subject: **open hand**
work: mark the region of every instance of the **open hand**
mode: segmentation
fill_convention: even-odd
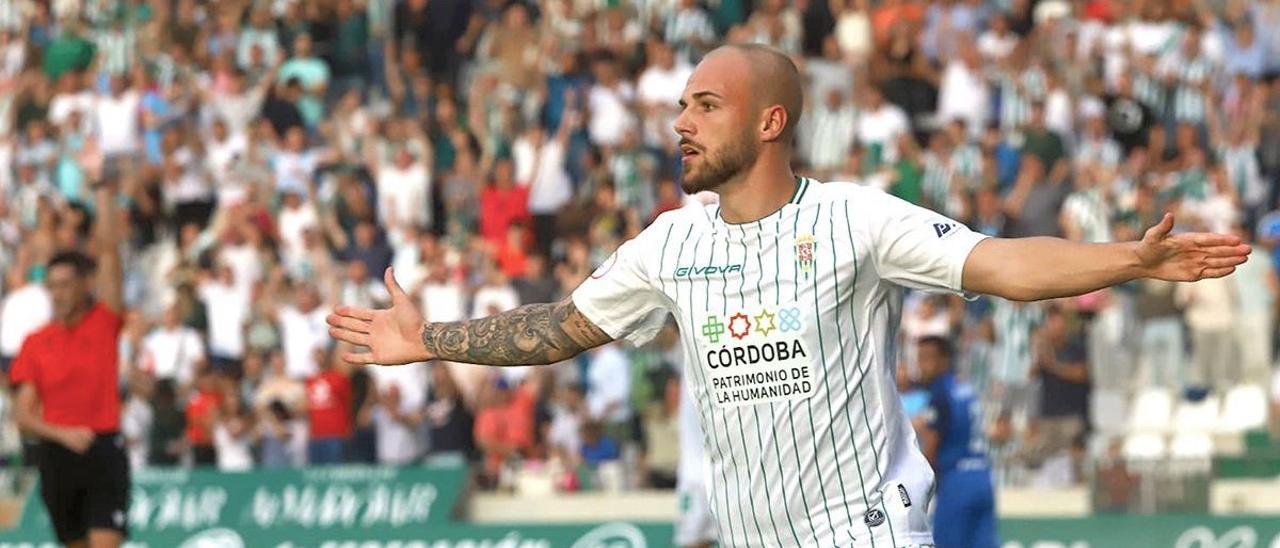
[[[1234,235],[1210,233],[1187,233],[1170,235],[1175,220],[1172,214],[1166,213],[1159,223],[1147,230],[1136,251],[1144,277],[1154,278],[1169,281],[1185,282],[1226,276],[1234,272],[1236,267],[1246,261],[1251,250],[1250,246],[1241,242],[1240,238]]]
[[[341,358],[351,364],[363,364],[398,365],[430,360],[420,339],[420,334],[424,324],[423,316],[394,278],[393,268],[387,268],[384,274],[384,280],[391,299],[391,308],[379,310],[340,306],[325,319],[330,326],[329,333],[334,338],[352,345],[367,347],[367,352],[343,352]]]

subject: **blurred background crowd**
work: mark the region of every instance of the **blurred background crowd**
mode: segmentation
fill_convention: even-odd
[[[902,319],[900,381],[909,412],[920,410],[911,341],[931,335],[954,340],[956,368],[983,393],[982,420],[1002,484],[1073,485],[1087,480],[1097,462],[1192,449],[1175,438],[1134,436],[1163,402],[1169,423],[1186,409],[1212,407],[1213,431],[1259,427],[1280,388],[1272,379],[1280,221],[1280,0],[244,0],[0,0],[0,358],[7,368],[27,333],[50,319],[43,264],[58,250],[82,246],[94,211],[84,169],[99,160],[120,184],[128,225],[125,255],[127,321],[121,343],[124,428],[134,466],[215,466],[225,470],[349,462],[407,464],[435,458],[473,461],[485,487],[513,487],[524,474],[550,478],[556,489],[671,487],[679,458],[680,348],[674,326],[644,349],[610,345],[553,367],[495,369],[444,363],[387,368],[345,366],[328,337],[324,317],[337,304],[380,308],[388,298],[381,278],[389,265],[432,322],[472,318],[565,296],[620,244],[662,212],[715,198],[682,196],[672,120],[692,65],[719,43],[766,43],[791,54],[807,81],[795,169],[818,180],[855,180],[944,213],[992,236],[1052,235],[1093,242],[1135,240],[1166,211],[1177,213],[1177,230],[1235,232],[1257,246],[1249,262],[1230,277],[1191,284],[1133,283],[1077,298],[1031,304],[910,294]],[[15,464],[27,459],[5,399],[0,454]]]

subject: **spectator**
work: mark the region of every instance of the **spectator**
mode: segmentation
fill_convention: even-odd
[[[636,89],[636,98],[641,115],[644,145],[657,150],[671,151],[676,149],[677,134],[670,130],[679,111],[677,104],[684,86],[692,72],[692,66],[678,57],[671,43],[655,40],[648,43],[650,63],[638,77]]]
[[[432,364],[431,369],[431,381],[425,403],[423,420],[427,427],[427,453],[430,459],[469,459],[475,454],[474,425],[474,417],[468,405],[463,399],[449,367],[444,364]]]
[[[308,427],[305,421],[298,417],[280,400],[272,400],[266,409],[259,409],[258,434],[261,441],[261,465],[266,468],[300,467],[306,465],[306,454]]]
[[[544,129],[538,124],[531,125],[525,135],[514,143],[512,152],[516,167],[517,179],[528,187],[528,211],[532,215],[534,238],[544,254],[550,252],[550,244],[556,236],[556,213],[568,203],[572,196],[572,184],[565,169],[568,140],[571,132],[577,129],[578,116],[571,106],[558,125],[557,133],[548,139]]]
[[[153,453],[150,445],[155,416],[150,402],[152,382],[146,376],[134,374],[129,376],[128,385],[128,395],[122,405],[121,418],[121,429],[131,470],[140,470],[148,466],[148,456]]]
[[[323,365],[316,361],[316,351],[325,348],[329,343],[328,329],[325,323],[326,310],[321,307],[320,297],[315,287],[307,285],[302,285],[294,289],[294,303],[281,306],[276,313],[280,327],[287,375],[296,379],[306,379],[314,376]]]
[[[378,215],[383,224],[391,227],[409,225],[425,228],[431,227],[432,197],[431,176],[428,166],[431,159],[418,157],[412,149],[405,147],[395,152],[394,159],[390,164],[370,163],[375,177],[378,195]]]
[[[581,430],[585,414],[582,389],[574,384],[566,384],[558,389],[551,407],[551,419],[542,435],[548,445],[550,457],[554,460],[560,462],[565,470],[575,470],[582,462],[582,443]],[[576,477],[570,472],[565,479],[560,480],[562,488],[576,485]]]
[[[959,45],[958,54],[943,54],[947,61],[940,81],[938,97],[938,116],[944,120],[960,120],[965,122],[969,135],[978,136],[989,121],[988,110],[991,103],[990,91],[984,75],[979,50],[971,43],[966,41]]]
[[[321,368],[306,381],[306,407],[310,424],[308,448],[308,462],[313,465],[327,465],[343,463],[346,458],[347,444],[352,435],[353,428],[351,412],[353,397],[353,387],[347,372],[328,358],[328,353],[325,349],[316,347],[312,352],[312,358]]]
[[[213,443],[217,454],[217,466],[220,472],[251,470],[254,463],[251,445],[254,439],[253,435],[254,427],[249,414],[246,413],[235,390],[230,378],[224,377],[224,396],[222,402],[222,408],[212,428]]]
[[[1040,156],[1030,155],[1023,158],[1015,187],[1005,200],[1004,211],[1007,218],[1005,230],[1005,237],[1058,236],[1061,232],[1061,226],[1056,213],[1061,210],[1062,205],[1070,190],[1060,179],[1052,179],[1053,174],[1046,173],[1046,165]]]
[[[1084,333],[1071,325],[1064,311],[1058,308],[1051,308],[1046,312],[1045,323],[1036,335],[1032,374],[1040,379],[1040,407],[1028,453],[1031,465],[1036,466],[1070,448],[1087,427],[1085,420],[1091,383],[1087,361],[1087,343]]]
[[[590,420],[582,424],[581,429],[582,446],[581,450],[583,464],[593,471],[597,471],[601,464],[618,461],[621,457],[621,452],[618,442],[613,439],[605,433],[604,425],[598,422]]]
[[[604,429],[604,433],[615,440],[622,441],[631,439],[630,424],[632,413],[630,394],[631,388],[631,365],[626,355],[617,344],[603,346],[591,352],[587,372],[586,410],[588,421],[598,423]]]
[[[482,485],[493,487],[497,484],[502,466],[517,458],[533,446],[533,411],[534,403],[533,394],[523,385],[513,390],[506,378],[496,377],[482,388],[478,398],[481,403],[475,418],[474,437],[476,445],[483,458],[483,471],[480,476]]]
[[[345,257],[347,261],[359,261],[364,264],[367,272],[372,273],[383,273],[391,263],[393,252],[381,236],[376,225],[368,221],[362,221],[355,227],[353,244],[346,250]]]
[[[633,86],[621,77],[618,61],[611,56],[605,55],[595,60],[592,65],[592,72],[595,78],[595,83],[588,95],[586,103],[587,112],[591,113],[586,125],[593,143],[603,147],[613,147],[621,144],[624,135],[635,127],[636,121],[628,106],[635,100],[635,91]]]
[[[1274,259],[1268,249],[1255,248],[1252,259],[1239,267],[1234,275],[1229,278],[1234,284],[1234,293],[1237,299],[1237,325],[1235,329],[1241,370],[1241,381],[1256,386],[1266,386],[1273,361],[1272,345],[1275,322],[1276,301],[1280,290],[1280,281],[1273,266]],[[1254,241],[1250,232],[1237,225],[1233,230],[1245,243]]]
[[[906,114],[901,108],[885,101],[881,90],[872,84],[864,88],[862,108],[859,113],[856,129],[857,140],[868,152],[869,156],[865,165],[867,169],[875,170],[884,164],[892,164],[899,159],[898,136],[910,133],[911,124]]]
[[[1180,284],[1174,294],[1179,305],[1185,308],[1185,320],[1191,336],[1193,349],[1190,376],[1187,380],[1189,387],[1207,389],[1222,392],[1227,390],[1242,380],[1234,339],[1239,306],[1232,279],[1223,278],[1210,283],[1198,283]]]
[[[148,466],[174,466],[179,464],[188,447],[186,437],[187,419],[182,408],[178,405],[176,391],[172,382],[164,380],[154,382],[154,396],[152,400],[152,424],[147,445],[149,449]]]
[[[836,87],[827,86],[823,95],[810,98],[816,105],[812,118],[801,118],[807,130],[801,132],[802,150],[806,151],[805,159],[813,169],[826,173],[838,168],[846,161],[846,157],[854,142],[854,136],[849,130],[858,121],[858,112],[842,90]]]
[[[324,117],[324,106],[323,101],[330,82],[330,69],[325,61],[313,55],[313,42],[309,34],[301,34],[293,40],[292,55],[280,68],[277,79],[285,83],[296,78],[303,91],[303,95],[296,102],[306,127],[315,128]]]
[[[421,289],[421,296],[424,315],[432,322],[442,322],[457,321],[470,317],[465,311],[466,290],[456,279],[451,279],[447,267],[439,262],[434,262],[428,267],[429,274]]]
[[[421,456],[420,442],[418,438],[420,424],[424,419],[423,410],[413,402],[403,402],[397,385],[393,384],[381,393],[379,400],[373,411],[373,421],[375,426],[377,443],[377,458],[379,463],[385,465],[405,465],[413,462]]]
[[[643,463],[640,467],[644,474],[644,484],[651,488],[668,489],[674,488],[676,484],[676,473],[679,461],[680,446],[679,435],[679,415],[680,389],[678,377],[671,376],[663,387],[662,398],[649,404],[644,413],[644,446]]]
[[[471,318],[477,318],[484,317],[516,308],[520,305],[519,296],[509,282],[504,274],[494,264],[487,264],[484,269],[483,282],[476,290],[473,296]]]
[[[531,254],[524,261],[525,269],[511,282],[522,304],[543,303],[556,301],[559,296],[558,286],[550,276],[547,266],[547,260],[543,255]]]
[[[526,223],[530,221],[528,206],[528,189],[515,183],[512,163],[510,159],[499,159],[495,165],[491,182],[480,194],[479,199],[480,208],[479,223],[479,234],[491,244],[498,244],[505,238],[507,230],[512,223],[522,221]]]
[[[179,310],[175,303],[166,308],[163,323],[152,331],[143,342],[143,354],[142,369],[155,379],[162,379],[172,381],[182,394],[196,379],[196,373],[206,365],[205,347],[199,335],[195,330],[180,324]]]
[[[1169,282],[1155,281],[1144,281],[1139,287],[1136,301],[1137,317],[1140,323],[1140,368],[1144,376],[1143,384],[1179,390],[1183,388],[1186,380],[1184,373],[1184,340],[1180,305],[1175,295],[1178,285]]]
[[[22,342],[29,334],[45,324],[52,318],[52,304],[47,291],[39,281],[30,279],[28,272],[38,270],[33,267],[26,267],[26,262],[21,260],[13,262],[7,270],[7,291],[0,300],[0,368],[7,373],[10,365],[17,354]]]
[[[215,466],[217,462],[217,453],[214,445],[213,434],[214,427],[220,419],[222,403],[224,393],[219,386],[221,383],[218,374],[208,368],[199,372],[195,384],[195,392],[186,407],[186,442],[190,449],[192,462],[197,466]]]
[[[198,291],[208,317],[209,363],[216,370],[222,371],[234,377],[239,377],[245,350],[244,336],[250,305],[249,295],[238,288],[234,270],[228,265],[222,264],[217,267],[216,279],[205,279],[199,284]]]
[[[678,7],[670,12],[665,24],[665,42],[672,44],[683,58],[690,63],[696,63],[712,45],[716,32],[712,25],[711,19],[695,0],[679,0]]]

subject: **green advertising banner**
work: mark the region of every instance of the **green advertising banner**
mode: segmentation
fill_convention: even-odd
[[[230,473],[207,470],[149,470],[135,474],[129,512],[130,548],[560,548],[644,548],[669,546],[673,530],[670,523],[650,524],[611,523],[562,526],[475,526],[454,521],[453,513],[464,487],[466,472],[461,466],[402,468],[378,467],[334,467]],[[36,486],[29,492],[18,527],[0,533],[0,548],[52,548],[57,546]]]
[[[1108,516],[1073,519],[1000,519],[999,535],[1002,541],[1001,548],[1280,548],[1280,517],[1225,517],[1201,515]]]
[[[475,525],[454,520],[455,510],[464,489],[465,471],[457,466],[404,468],[340,467],[234,473],[174,470],[148,471],[135,475],[129,516],[131,548],[655,548],[671,546],[673,527],[670,523],[603,523],[560,525]],[[1001,548],[1280,548],[1280,518],[1234,518],[1197,515],[1163,515],[1155,516],[1100,516],[1072,519],[1004,519],[1000,521]],[[0,548],[52,548],[56,546],[36,487],[29,492],[17,528],[0,532]]]

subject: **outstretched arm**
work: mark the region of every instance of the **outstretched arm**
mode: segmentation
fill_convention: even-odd
[[[1206,233],[1170,234],[1174,223],[1172,214],[1166,214],[1160,223],[1148,230],[1141,241],[1103,244],[1084,243],[1045,237],[984,240],[974,247],[964,265],[962,287],[969,292],[988,294],[1019,301],[1030,301],[1080,295],[1138,278],[1153,278],[1171,281],[1192,281],[1229,275],[1239,265],[1245,262],[1251,249],[1236,236]]]
[[[342,358],[350,363],[394,365],[438,359],[442,360],[495,366],[542,365],[566,360],[586,350],[613,341],[610,337],[577,310],[570,298],[554,303],[531,304],[500,314],[475,320],[446,323],[427,323],[394,278],[392,270],[388,269],[383,277],[393,300],[391,309],[379,310],[339,307],[327,319],[331,336],[348,343],[369,348],[363,352],[344,352]]]

